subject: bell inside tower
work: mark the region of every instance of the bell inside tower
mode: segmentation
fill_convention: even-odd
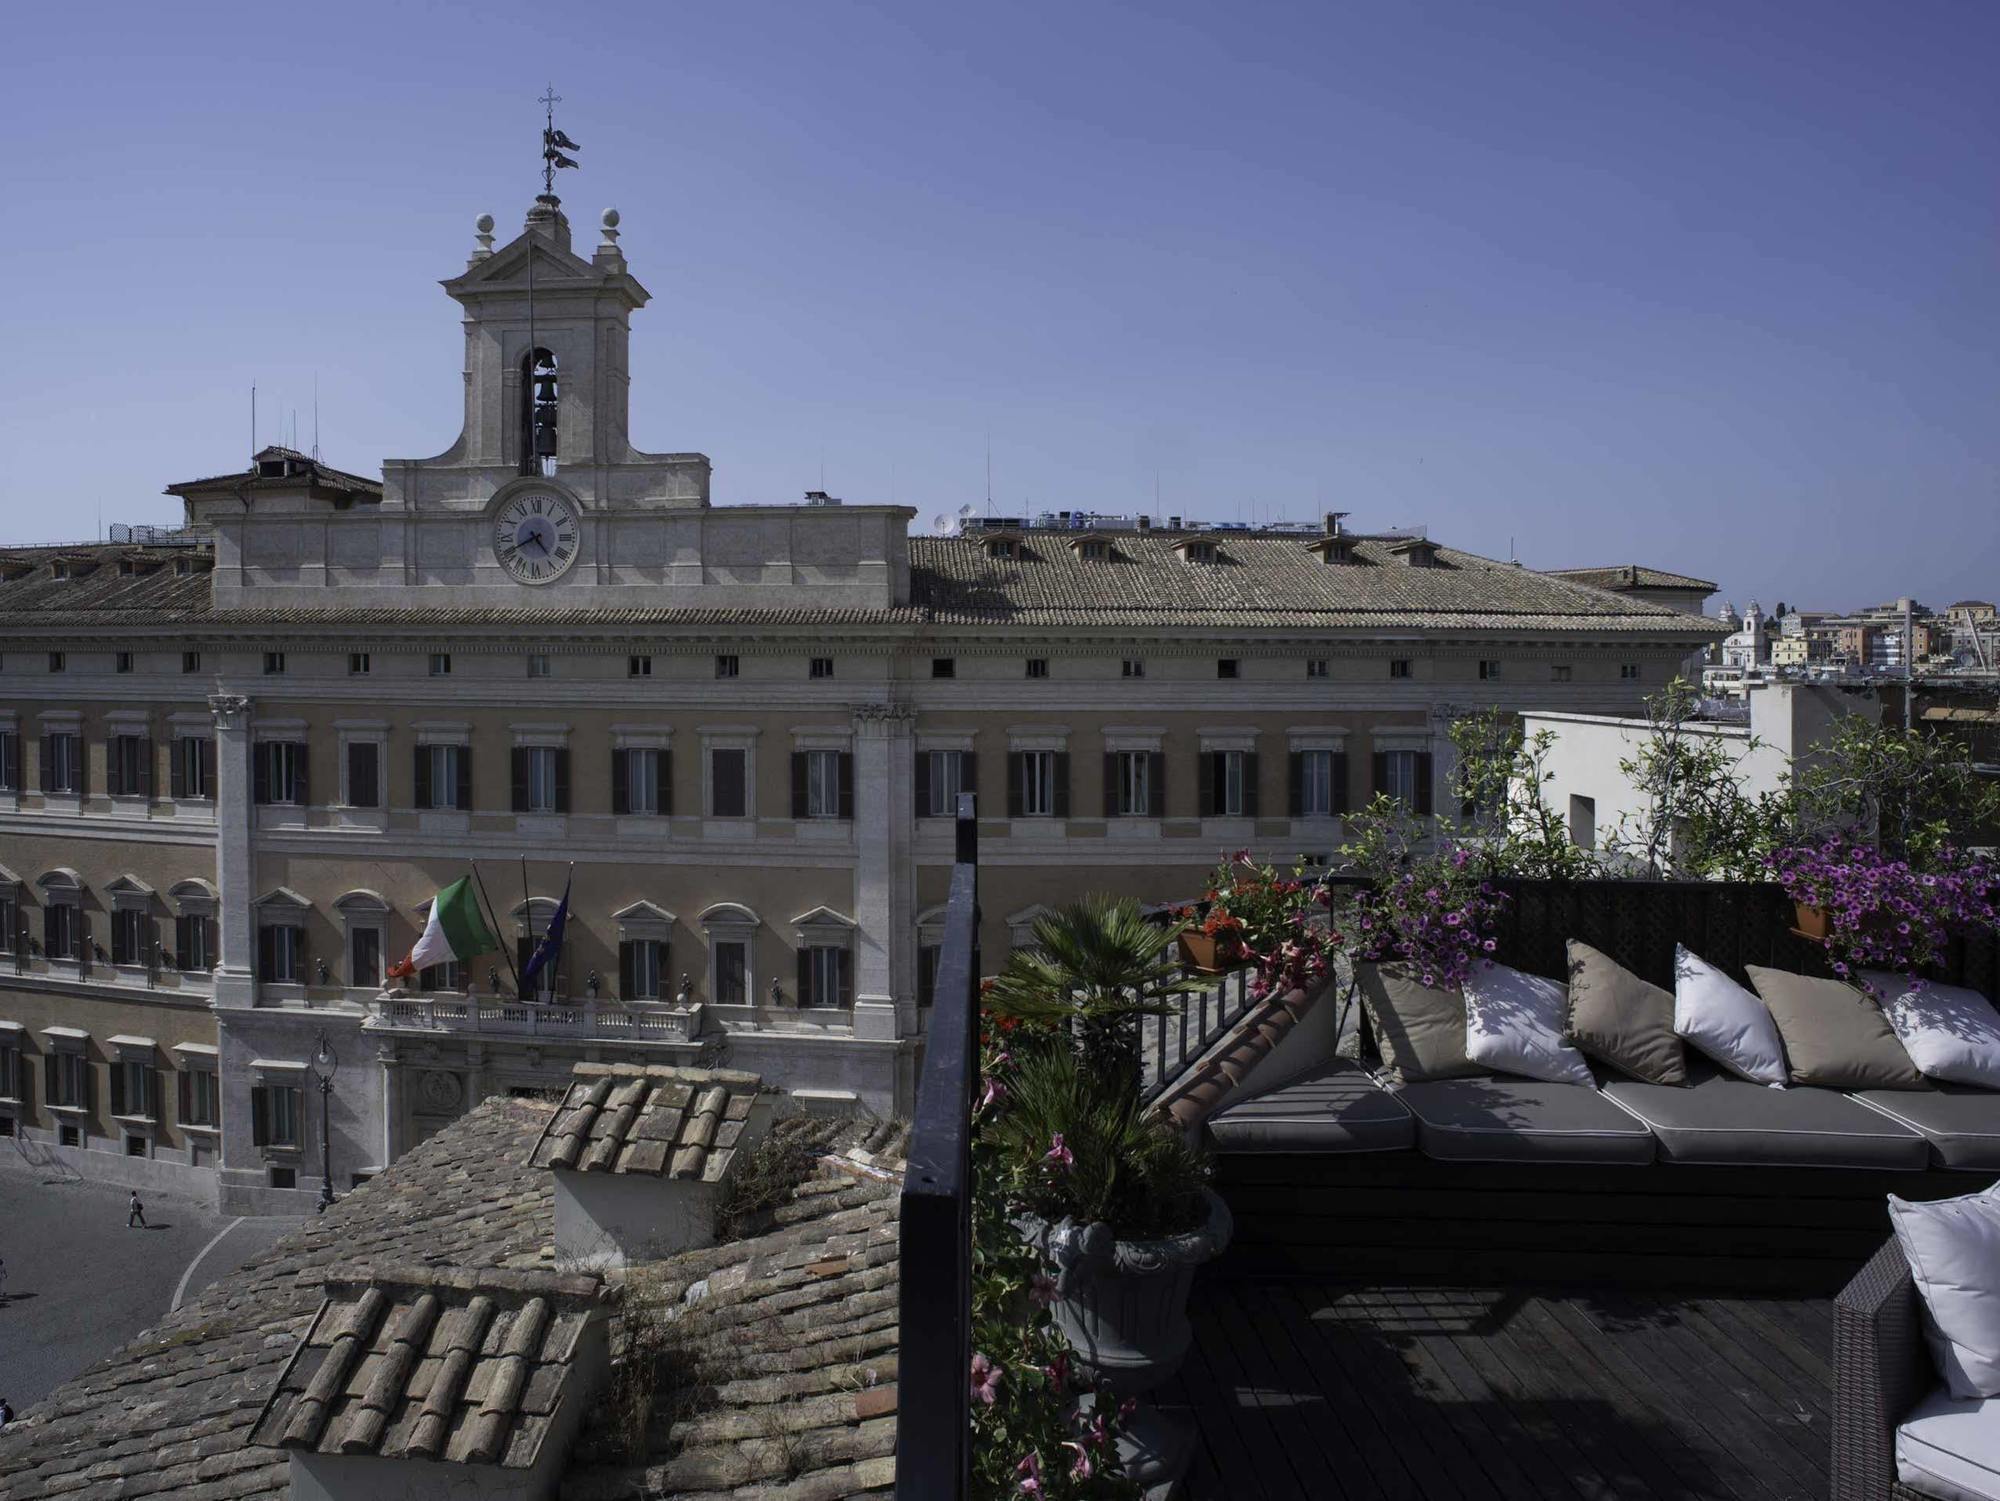
[[[556,358],[548,349],[537,347],[523,356],[523,379],[521,383],[521,407],[519,472],[524,475],[545,475],[554,472],[558,446],[559,382]]]

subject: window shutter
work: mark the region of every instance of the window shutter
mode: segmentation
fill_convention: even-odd
[[[1244,816],[1254,818],[1258,816],[1259,810],[1259,758],[1256,752],[1247,752],[1243,754]]]
[[[854,955],[851,947],[843,947],[838,950],[839,995],[836,1002],[843,1006],[850,1006],[854,1003],[853,988],[853,965]]]
[[[125,1068],[122,1063],[114,1059],[110,1065],[111,1081],[111,1114],[122,1115],[133,1113],[128,1107],[129,1103],[125,1086]]]
[[[1343,815],[1349,812],[1351,806],[1349,788],[1349,754],[1343,750],[1334,752],[1332,758],[1332,810],[1337,815]]]
[[[516,746],[511,751],[511,809],[518,813],[527,810],[528,747]]]
[[[216,741],[211,737],[204,737],[199,741],[203,796],[212,799],[216,796]]]
[[[296,783],[293,790],[294,800],[299,806],[308,806],[312,804],[309,753],[309,746],[304,742],[297,742],[296,747]]]
[[[87,1056],[82,1061],[81,1073],[82,1089],[81,1107],[87,1112],[95,1114],[95,1069],[90,1065]]]
[[[267,1147],[270,1143],[270,1104],[268,1087],[254,1086],[251,1091],[253,1145]]]
[[[1053,816],[1059,818],[1070,817],[1070,757],[1068,752],[1057,752],[1054,757],[1053,781],[1054,787]]]
[[[21,789],[21,765],[20,736],[14,733],[0,734],[0,784],[17,791]]]
[[[1200,817],[1211,817],[1216,815],[1220,806],[1218,795],[1221,753],[1205,752],[1198,756],[1198,804]]]
[[[657,801],[658,811],[661,816],[672,815],[672,754],[670,748],[662,748],[656,752],[657,774]]]
[[[628,999],[633,996],[635,989],[635,967],[634,944],[633,940],[621,940],[618,946],[619,954],[619,995],[621,999]]]
[[[177,1089],[176,1113],[177,1120],[184,1124],[188,1121],[191,1111],[191,1077],[187,1071],[177,1071],[176,1077]]]
[[[469,743],[458,748],[457,762],[456,799],[454,806],[460,810],[471,810],[472,803],[473,748]]]
[[[56,1055],[52,1053],[45,1055],[44,1064],[45,1103],[53,1105],[59,1102],[58,1085],[58,1067]]]
[[[796,952],[796,980],[797,986],[794,1003],[799,1006],[804,1006],[810,1003],[809,993],[811,970],[810,948],[802,946]]]
[[[807,758],[804,752],[793,751],[790,760],[792,817],[796,820],[806,818],[808,809]]]
[[[1305,756],[1303,752],[1293,751],[1288,754],[1288,810],[1291,817],[1303,816],[1303,801]]]
[[[420,744],[414,750],[414,772],[415,804],[420,809],[429,809],[435,804],[432,783],[432,760],[431,747]]]
[[[188,742],[178,739],[171,742],[170,767],[170,797],[177,799],[184,798],[187,794],[184,757],[187,753],[186,746]]]
[[[612,752],[611,770],[612,810],[614,815],[630,814],[630,754],[628,750],[615,748]]]
[[[915,789],[915,816],[919,818],[931,816],[931,795],[930,790],[932,757],[930,752],[919,749],[915,755],[914,775]]]
[[[353,742],[347,746],[347,763],[348,800],[351,806],[370,808],[380,806],[378,781],[379,753],[374,742]]]
[[[154,744],[150,736],[140,736],[138,740],[138,786],[133,790],[147,799],[151,799],[154,787]]]
[[[555,784],[555,811],[567,814],[570,810],[570,780],[569,751],[567,747],[560,747],[554,750]]]
[[[157,1119],[161,1113],[158,1098],[157,1070],[149,1066],[140,1071],[143,1095],[142,1107],[144,1115]]]
[[[89,774],[90,758],[87,740],[79,732],[74,738],[74,752],[76,771],[76,792],[81,796],[88,796],[90,792],[89,783]]]
[[[1108,818],[1119,814],[1118,789],[1118,758],[1116,753],[1106,752],[1103,758],[1103,816]]]
[[[1386,793],[1388,789],[1388,753],[1376,750],[1372,755],[1372,766],[1373,792],[1378,795]]]
[[[1414,812],[1419,816],[1430,816],[1433,811],[1433,752],[1418,752],[1415,757],[1415,775],[1416,779]]]
[[[1151,752],[1149,756],[1149,774],[1150,816],[1157,818],[1165,816],[1165,764],[1166,760],[1164,752]]]
[[[119,750],[121,737],[113,736],[106,740],[107,793],[112,796],[120,796],[126,792],[121,774]]]
[[[39,768],[39,785],[44,794],[51,790],[54,773],[54,757],[52,737],[46,733],[40,737]]]
[[[1008,756],[1007,799],[1007,813],[1010,818],[1022,817],[1027,773],[1027,758],[1024,753],[1010,752]],[[920,791],[919,798],[920,812],[925,806],[925,800]]]
[[[260,927],[258,934],[258,964],[257,979],[267,981],[271,980],[274,976],[277,941],[277,930],[272,927]]]
[[[854,815],[853,757],[852,752],[839,752],[838,757],[839,806],[837,815],[844,820],[852,820]]]

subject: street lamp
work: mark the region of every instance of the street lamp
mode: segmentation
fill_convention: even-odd
[[[330,1138],[328,1130],[329,1101],[337,1068],[337,1057],[324,1030],[317,1037],[315,1051],[310,1061],[310,1069],[321,1095],[322,1184],[316,1209],[322,1213],[334,1201],[330,1163]]]

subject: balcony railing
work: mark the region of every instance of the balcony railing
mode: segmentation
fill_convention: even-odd
[[[673,1043],[697,1041],[702,1027],[702,1007],[644,1006],[612,1002],[583,1002],[524,1003],[515,999],[441,996],[437,997],[389,997],[370,1001],[367,1027],[374,1029],[597,1038]]]

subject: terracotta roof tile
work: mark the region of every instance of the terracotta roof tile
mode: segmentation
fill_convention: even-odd
[[[1546,576],[1593,587],[1613,590],[1639,588],[1701,590],[1713,593],[1718,587],[1714,582],[1642,565],[1628,564],[1600,567],[1541,570]]]
[[[736,1071],[692,1069],[653,1065],[579,1063],[575,1066],[569,1091],[530,1154],[530,1165],[579,1171],[660,1176],[714,1183],[726,1176],[762,1086],[759,1076]]]

